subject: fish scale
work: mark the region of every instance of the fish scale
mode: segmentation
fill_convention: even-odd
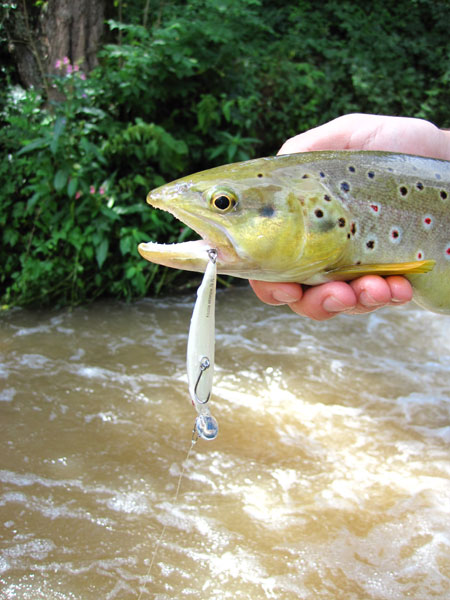
[[[171,245],[144,243],[139,245],[139,253],[148,260],[176,268],[205,271],[205,247],[218,248],[217,273],[268,281],[292,281],[314,285],[332,280],[349,280],[365,274],[404,274],[412,283],[416,302],[427,309],[450,314],[450,162],[435,159],[395,153],[360,151],[325,151],[263,158],[219,167],[195,174],[165,185],[151,192],[147,199],[152,206],[169,211],[201,235],[203,240]]]

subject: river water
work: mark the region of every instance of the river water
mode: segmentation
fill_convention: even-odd
[[[383,310],[368,316],[341,316],[323,324],[300,318],[284,307],[263,306],[246,287],[218,292],[215,385],[210,407],[220,426],[216,441],[198,441],[188,455],[195,412],[188,399],[185,369],[186,338],[195,295],[167,300],[147,300],[131,305],[103,302],[71,311],[12,311],[1,314],[0,419],[0,598],[5,599],[164,599],[397,600],[449,599],[450,593],[450,318],[409,306]]]

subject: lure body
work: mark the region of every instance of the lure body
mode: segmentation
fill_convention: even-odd
[[[188,338],[187,351],[187,371],[189,391],[192,402],[198,414],[195,427],[198,435],[205,439],[214,439],[217,435],[218,428],[217,423],[210,413],[208,404],[212,390],[214,366],[215,332],[216,259],[216,253],[213,249],[207,253],[209,257],[203,280],[197,292],[197,297],[191,320]]]

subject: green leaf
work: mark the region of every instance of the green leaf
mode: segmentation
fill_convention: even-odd
[[[26,211],[29,212],[31,212],[35,205],[41,197],[41,193],[39,192],[35,192],[32,197],[28,200],[27,205]]]
[[[53,185],[54,183],[54,187],[57,192],[61,192],[62,190],[65,186],[67,182],[68,178],[68,172],[63,169],[59,169],[55,175]]]
[[[73,198],[78,188],[79,183],[77,178],[71,178],[68,184],[67,191],[69,198]]]
[[[19,237],[19,233],[16,229],[10,228],[6,228],[3,233],[3,239],[4,243],[8,244],[12,247],[15,245]]]
[[[122,255],[123,256],[130,253],[131,247],[133,245],[133,240],[131,236],[128,235],[123,237],[120,240],[120,245],[119,243],[121,253]]]
[[[50,146],[51,154],[55,154],[58,148],[59,139],[61,135],[65,128],[67,121],[65,117],[58,117],[55,123],[53,133],[53,137]]]
[[[17,156],[19,156],[26,153],[31,152],[34,150],[44,148],[48,146],[48,139],[43,137],[39,138],[37,138],[28,144],[20,150],[17,152]]]
[[[134,266],[129,266],[126,270],[126,271],[125,275],[127,279],[131,279],[135,276],[136,272],[136,267]]]
[[[107,256],[109,245],[109,240],[105,237],[101,242],[96,248],[96,259],[99,267],[101,268]]]

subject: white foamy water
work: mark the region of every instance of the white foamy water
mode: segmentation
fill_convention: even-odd
[[[220,291],[217,306],[216,375],[210,409],[219,422],[219,438],[211,442],[198,441],[187,459],[195,413],[188,398],[185,369],[186,338],[195,295],[182,299],[147,301],[129,306],[106,302],[68,312],[15,311],[1,315],[0,422],[0,599],[126,599],[203,599],[359,600],[448,599],[450,590],[450,318],[409,307],[382,310],[369,316],[344,316],[325,323],[311,322],[290,313],[286,308],[262,306],[248,289]],[[175,492],[184,466],[178,497]]]

